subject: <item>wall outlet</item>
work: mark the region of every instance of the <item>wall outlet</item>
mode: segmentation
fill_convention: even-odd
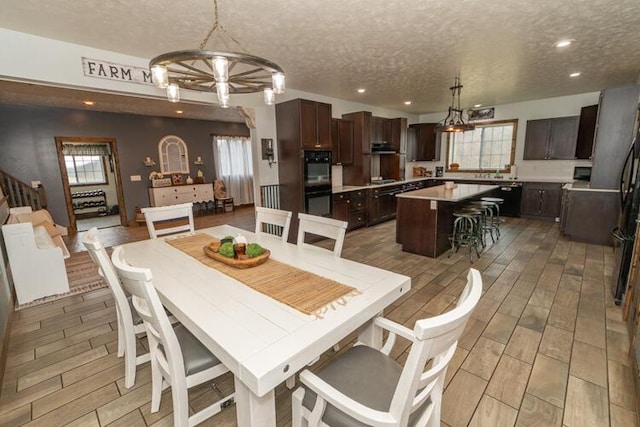
[[[431,201],[430,202],[430,209],[433,210],[437,210],[437,201],[433,200]]]
[[[130,177],[130,181],[134,182],[137,181],[141,181],[141,176],[139,175],[131,175]]]
[[[38,187],[41,183],[41,181],[31,181],[31,187],[34,188],[38,188]]]

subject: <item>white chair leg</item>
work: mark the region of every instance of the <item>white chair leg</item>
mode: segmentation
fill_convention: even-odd
[[[118,332],[117,330],[118,344],[117,357],[123,357],[125,354],[126,343],[125,342],[124,330],[119,312],[117,314],[117,322]]]
[[[293,375],[288,378],[287,379],[285,383],[286,387],[290,390],[294,388],[295,386],[296,377],[294,373]]]
[[[444,377],[446,370],[445,370],[437,381],[431,394],[430,398],[433,404],[433,411],[431,417],[428,421],[427,426],[430,427],[439,427],[441,424],[441,419],[440,421],[441,414],[442,394],[443,390]]]
[[[161,403],[163,380],[162,375],[156,363],[153,359],[151,362],[152,380],[152,388],[151,411],[153,413],[158,412]]]
[[[188,427],[189,423],[188,391],[187,391],[186,382],[174,378],[171,386],[173,403],[174,419],[174,427]]]
[[[305,392],[303,388],[298,388],[292,395],[292,427],[302,427],[302,401],[304,397]]]
[[[126,343],[125,348],[125,387],[130,388],[134,385],[135,381],[137,364],[136,363],[136,339],[134,334],[130,334],[124,338]]]

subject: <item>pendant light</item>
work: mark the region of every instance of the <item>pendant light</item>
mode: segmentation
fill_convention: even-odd
[[[463,86],[460,82],[460,79],[457,75],[454,80],[454,85],[450,89],[452,93],[452,103],[448,110],[448,114],[446,118],[436,126],[436,130],[443,132],[462,132],[475,129],[475,126],[464,120],[463,115],[463,111],[460,106],[460,94]]]

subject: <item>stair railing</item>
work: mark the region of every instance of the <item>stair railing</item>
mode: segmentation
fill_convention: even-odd
[[[33,188],[28,184],[18,179],[4,171],[0,169],[0,187],[4,195],[8,198],[9,206],[12,207],[31,206],[33,210],[45,209],[47,206],[47,201],[46,192],[42,184],[39,184],[37,188]]]

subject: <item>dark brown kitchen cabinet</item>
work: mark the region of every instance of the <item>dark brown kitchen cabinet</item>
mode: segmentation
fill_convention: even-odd
[[[582,107],[579,122],[575,157],[578,159],[591,159],[595,138],[595,134],[598,111],[598,104],[589,106]]]
[[[347,198],[346,193],[338,193],[333,195],[332,218],[343,221],[349,221],[349,205],[347,202]]]
[[[338,119],[332,119],[332,163],[335,165],[339,165],[348,166],[353,164],[354,158],[354,149],[353,145],[354,141],[354,121]]]
[[[295,99],[276,105],[276,122],[279,142],[278,149],[281,144],[296,144],[290,148],[295,149],[326,150],[332,150],[331,137],[331,105],[313,101],[301,99]],[[280,137],[281,131],[286,138]]]
[[[440,161],[440,134],[436,132],[436,127],[437,123],[422,123],[420,124],[413,124],[408,127],[415,129],[415,147],[407,150],[415,153],[415,161]]]
[[[371,116],[371,142],[388,142],[386,136],[387,132],[386,131],[387,119],[379,117]]]
[[[298,99],[291,102],[299,102],[300,119],[300,146],[304,149],[331,149],[331,105],[312,101]]]
[[[333,197],[333,207],[332,218],[348,222],[347,231],[366,226],[367,222],[367,190],[358,190],[334,194]]]
[[[390,144],[393,151],[404,154],[407,150],[407,119],[403,117],[399,118],[387,119],[386,124],[386,141]]]
[[[572,116],[568,117],[564,117],[527,121],[527,125],[525,137],[524,160],[568,160],[575,159],[576,155],[576,148],[579,120],[579,116]]]
[[[368,220],[367,225],[372,225],[395,218],[396,212],[396,201],[395,194],[400,192],[399,186],[388,186],[369,190],[368,215]]]
[[[522,194],[522,198],[521,215],[528,216],[532,216],[550,218],[555,218],[560,217],[561,208],[562,184],[550,183],[524,183]]]
[[[366,185],[370,183],[371,177],[371,147],[370,143],[371,123],[372,116],[371,112],[361,111],[341,115],[343,120],[351,120],[354,124],[354,129],[353,148],[354,156],[352,165],[343,168],[343,185]]]

